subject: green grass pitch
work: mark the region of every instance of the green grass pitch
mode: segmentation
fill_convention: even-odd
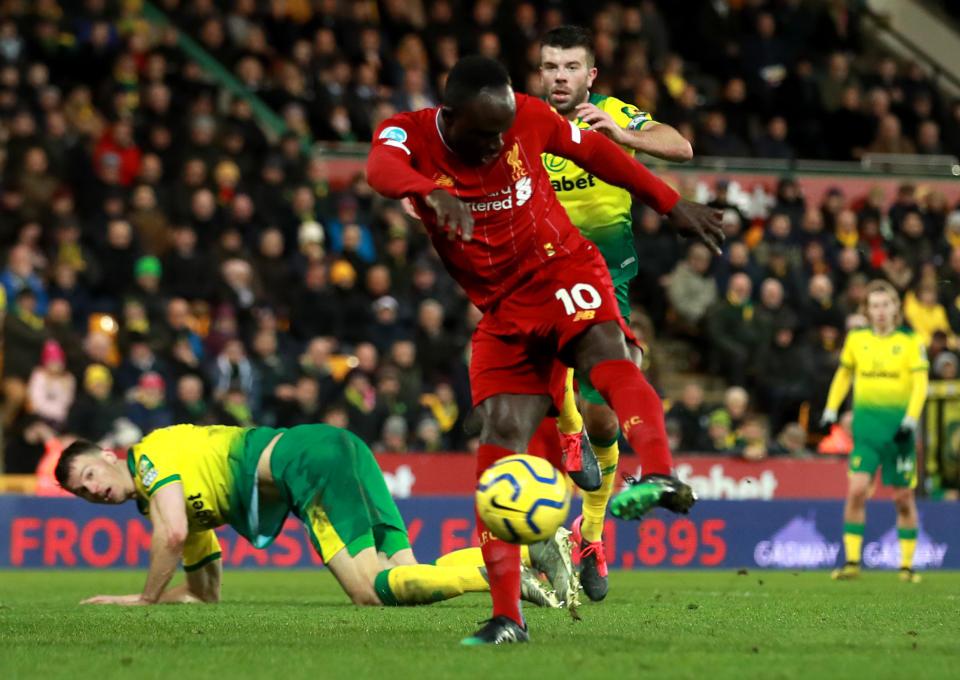
[[[611,592],[605,603],[580,606],[581,621],[573,621],[565,611],[525,608],[533,642],[499,648],[463,648],[457,643],[488,615],[488,595],[472,595],[424,608],[357,608],[350,604],[326,571],[259,572],[234,570],[225,572],[222,604],[133,608],[77,606],[78,600],[95,594],[136,592],[142,584],[142,571],[0,571],[0,679],[97,678],[239,680],[248,678],[378,680],[453,678],[507,679],[652,678],[819,678],[956,678],[960,672],[960,573],[928,572],[920,585],[901,584],[892,572],[867,573],[860,582],[832,583],[825,572],[645,571],[611,573]]]

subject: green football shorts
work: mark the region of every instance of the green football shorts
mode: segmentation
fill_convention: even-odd
[[[286,431],[276,444],[271,459],[271,468],[276,482],[292,510],[305,525],[313,546],[326,562],[345,547],[351,556],[371,546],[389,556],[410,545],[403,520],[386,484],[382,473],[370,449],[360,438],[345,430],[322,424],[296,426]]]
[[[849,458],[849,473],[863,472],[873,476],[880,466],[882,483],[887,486],[916,488],[917,483],[916,456],[914,437],[905,442],[895,442],[892,436],[886,441],[863,437],[858,438],[854,432],[854,446]]]

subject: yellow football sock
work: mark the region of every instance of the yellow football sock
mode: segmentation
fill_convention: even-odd
[[[844,524],[844,530],[843,539],[845,551],[846,562],[859,564],[861,560],[861,554],[864,531],[864,524],[852,523],[848,522]]]
[[[918,531],[917,528],[898,528],[898,535],[901,552],[901,568],[907,569],[911,569],[913,564],[913,559],[916,548]]]
[[[615,483],[619,451],[617,440],[615,438],[611,443],[603,442],[592,444],[602,472],[603,478],[601,487],[595,491],[583,491],[584,498],[582,511],[583,519],[581,526],[581,533],[588,542],[595,542],[601,540],[607,505]]]
[[[433,563],[437,566],[447,567],[454,566],[468,566],[483,567],[484,565],[481,549],[477,547],[457,550],[441,556]],[[521,558],[523,566],[531,566],[531,564],[528,545],[521,545]]]
[[[489,591],[489,585],[481,569],[475,566],[457,566],[449,567],[430,565],[405,565],[382,571],[375,578],[375,589],[381,601],[386,605],[407,605],[426,604],[455,597],[467,592],[482,592]]]
[[[563,404],[557,419],[559,430],[565,434],[571,434],[580,433],[583,428],[583,419],[576,406],[575,390],[573,385],[574,373],[573,369],[568,369],[566,378],[564,398]]]
[[[439,557],[434,563],[437,566],[447,567],[458,566],[483,566],[484,564],[481,551],[479,547],[472,547],[453,551]]]

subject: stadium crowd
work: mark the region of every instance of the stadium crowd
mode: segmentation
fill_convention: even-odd
[[[746,1],[608,3],[598,10],[568,3],[507,2],[280,0],[163,0],[157,3],[178,28],[157,29],[144,20],[139,1],[0,2],[0,244],[4,303],[2,419],[6,472],[32,472],[48,438],[65,432],[119,445],[172,422],[290,425],[321,421],[348,427],[380,451],[470,450],[469,337],[480,316],[444,273],[422,229],[396,203],[378,198],[359,174],[344,190],[331,189],[325,156],[304,152],[303,136],[326,141],[366,141],[377,123],[398,110],[433,106],[447,71],[459,55],[478,51],[505,60],[519,89],[536,92],[536,36],[544,29],[574,20],[595,27],[600,75],[595,90],[619,95],[683,131],[699,155],[853,158],[870,150],[960,154],[960,103],[947,103],[918,65],[864,57],[856,2]],[[928,342],[935,376],[956,376],[960,310],[960,217],[941,195],[904,184],[889,211],[876,191],[860,202],[835,189],[821,206],[807,203],[794,181],[785,177],[766,219],[747,219],[718,181],[712,203],[723,208],[728,241],[722,257],[679,242],[654,212],[635,208],[640,273],[634,287],[639,329],[656,360],[656,334],[686,339],[695,369],[722,375],[731,387],[718,408],[705,405],[702,389],[691,383],[668,412],[668,429],[678,450],[805,455],[808,437],[796,420],[802,406],[822,407],[846,329],[864,322],[858,311],[867,280],[884,275],[902,292],[908,320]],[[289,132],[270,142],[245,99],[232,97],[177,45],[179,29],[185,32],[281,116]]]

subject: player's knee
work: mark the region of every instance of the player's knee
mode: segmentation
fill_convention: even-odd
[[[616,439],[619,434],[619,423],[615,413],[609,409],[600,410],[591,408],[587,410],[586,426],[588,434],[591,440],[602,441],[608,441]]]
[[[624,334],[618,323],[613,321],[608,321],[591,326],[576,342],[575,353],[576,368],[587,376],[598,363],[609,360],[630,359]]]
[[[848,493],[848,501],[858,506],[865,505],[869,492],[869,487],[870,486],[856,483],[851,483]]]
[[[909,488],[896,488],[892,494],[892,499],[897,509],[900,514],[907,514],[912,510],[913,502],[913,490]]]
[[[519,450],[528,437],[524,438],[525,426],[519,414],[508,410],[500,410],[493,413],[486,421],[484,425],[483,440],[487,443],[495,444],[513,450]]]

